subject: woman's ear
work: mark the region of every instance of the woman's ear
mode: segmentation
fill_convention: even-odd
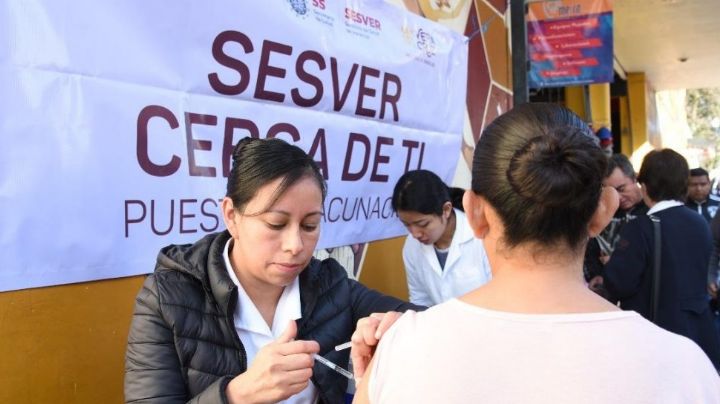
[[[232,200],[228,197],[224,197],[221,204],[222,216],[226,227],[233,238],[236,238],[237,230],[236,221],[238,217],[238,213],[235,209]]]
[[[485,208],[485,204],[487,203],[484,198],[476,194],[471,189],[464,192],[463,201],[463,206],[470,226],[475,236],[482,239],[487,235],[489,228]]]
[[[595,237],[606,227],[614,215],[619,205],[619,196],[615,188],[608,186],[603,186],[599,200],[598,206],[595,211],[588,224],[588,232],[590,237]]]
[[[443,218],[446,220],[450,217],[452,212],[453,207],[452,202],[448,201],[443,204],[442,209]]]

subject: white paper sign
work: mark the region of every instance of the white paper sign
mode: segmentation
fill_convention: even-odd
[[[199,2],[95,1],[7,0],[0,5],[0,132],[4,145],[0,152],[0,248],[3,258],[0,291],[151,273],[158,248],[171,243],[190,243],[206,234],[224,229],[218,207],[224,193],[232,145],[245,136],[280,137],[308,151],[322,168],[329,187],[319,247],[333,247],[397,236],[405,232],[393,213],[389,202],[395,181],[408,169],[428,168],[450,182],[459,155],[465,100],[467,49],[463,36],[381,1],[275,0],[264,2],[228,1]]]

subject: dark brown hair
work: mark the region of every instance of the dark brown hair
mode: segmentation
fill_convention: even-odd
[[[326,185],[317,165],[311,157],[298,147],[276,138],[262,139],[247,137],[240,140],[235,146],[232,157],[233,165],[228,177],[226,196],[232,199],[234,207],[241,212],[261,187],[279,178],[283,178],[270,203],[265,209],[269,209],[286,190],[302,178],[309,177],[315,180],[322,194],[323,202],[326,195]],[[264,212],[251,212],[257,214]]]
[[[524,242],[534,242],[541,246],[552,246],[563,242],[573,249],[583,246],[587,236],[587,225],[597,207],[607,164],[607,158],[597,143],[597,139],[589,128],[579,117],[569,110],[556,104],[534,103],[518,106],[497,118],[483,132],[475,149],[472,172],[472,190],[477,194],[485,197],[500,216],[505,227],[504,241],[510,248]]]
[[[447,202],[451,202],[454,208],[463,210],[462,201],[464,190],[460,188],[453,188],[449,187],[433,172],[426,170],[415,170],[407,172],[401,176],[395,186],[391,202],[394,211],[409,211],[440,216],[442,212],[443,205]]]
[[[673,200],[684,201],[686,197],[689,177],[689,168],[687,162],[683,156],[671,149],[663,149],[661,150],[654,150],[647,154],[643,160],[638,177],[638,181],[644,186],[647,194],[653,201],[658,202],[665,200]]]

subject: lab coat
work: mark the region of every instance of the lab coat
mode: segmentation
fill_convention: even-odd
[[[420,305],[431,306],[462,295],[488,282],[491,278],[490,265],[481,239],[475,238],[464,213],[458,209],[454,209],[456,217],[456,228],[449,249],[444,269],[441,268],[433,245],[424,245],[410,235],[406,239],[403,250],[403,255],[411,303]]]

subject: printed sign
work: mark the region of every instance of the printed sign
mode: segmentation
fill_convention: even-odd
[[[390,198],[395,181],[408,169],[431,169],[450,183],[461,143],[467,70],[466,39],[446,28],[381,1],[277,0],[262,2],[214,1],[149,2],[136,0],[117,2],[76,1],[70,2],[11,0],[0,5],[0,108],[0,127],[6,147],[0,148],[0,251],[4,257],[0,277],[0,291],[151,273],[158,249],[167,244],[193,242],[207,233],[224,229],[218,205],[224,196],[232,146],[244,136],[281,138],[304,149],[318,162],[330,191],[325,203],[320,248],[348,245],[406,234],[390,207]]]
[[[530,3],[527,26],[528,36],[528,52],[530,63],[529,86],[533,88],[562,86],[609,82],[613,81],[613,43],[612,0],[546,0]]]

